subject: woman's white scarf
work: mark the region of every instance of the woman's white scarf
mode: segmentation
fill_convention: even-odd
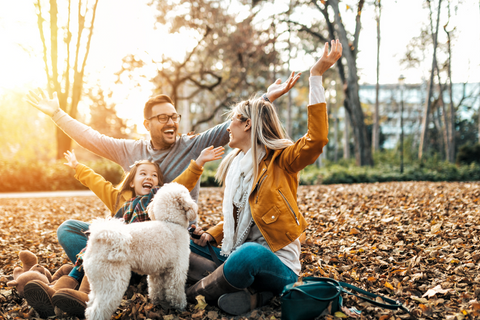
[[[221,251],[221,255],[228,256],[235,249],[243,243],[247,237],[254,222],[252,217],[248,200],[253,184],[253,159],[251,149],[245,154],[241,151],[232,162],[228,170],[225,182],[225,187],[223,203],[224,227],[223,225],[224,236]],[[237,209],[237,227],[235,230],[235,219],[233,213],[234,205]],[[260,152],[259,158],[262,159],[265,151]]]

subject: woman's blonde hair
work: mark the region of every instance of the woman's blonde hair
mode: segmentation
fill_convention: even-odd
[[[143,160],[139,161],[136,161],[124,178],[117,186],[120,192],[117,197],[116,203],[114,207],[114,213],[119,209],[118,206],[122,193],[126,191],[131,191],[132,195],[136,196],[134,187],[131,187],[130,185],[134,178],[136,173],[139,166],[143,164],[150,164],[154,166],[157,172],[158,180],[158,185],[163,187],[163,175],[160,168],[158,164],[152,161],[148,160]]]
[[[283,149],[293,144],[293,143],[288,137],[272,104],[259,98],[242,101],[236,105],[227,113],[227,117],[233,121],[233,116],[244,123],[247,119],[251,119],[251,144],[253,160],[254,179],[256,180],[258,176],[258,167],[261,159],[258,159],[260,150],[265,147],[272,150],[276,150]],[[225,157],[220,164],[215,177],[220,184],[224,183],[230,165],[234,158],[240,153],[241,149],[234,149],[230,154]]]

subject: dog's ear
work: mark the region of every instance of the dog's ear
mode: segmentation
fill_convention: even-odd
[[[197,204],[194,202],[189,193],[181,193],[183,194],[179,194],[179,195],[176,199],[181,209],[182,208],[184,212],[185,210],[186,217],[188,221],[193,221],[196,219],[198,208]]]
[[[195,221],[197,217],[198,207],[196,203],[194,201],[193,204],[189,210],[187,210],[186,215],[188,221]]]
[[[186,207],[185,206],[186,216],[188,221],[192,221],[196,220],[197,216],[198,209],[198,205],[190,198],[188,202],[185,203]]]

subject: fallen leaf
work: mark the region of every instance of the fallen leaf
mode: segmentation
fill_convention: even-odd
[[[395,290],[395,288],[387,281],[386,280],[384,286],[388,288],[388,289]]]
[[[426,304],[428,303],[428,300],[424,298],[421,298],[414,296],[409,297],[413,300],[414,300],[421,303]]]
[[[205,297],[203,295],[199,295],[194,298],[197,300],[197,303],[195,307],[194,308],[198,310],[198,309],[202,309],[203,310],[208,305],[205,300]]]
[[[356,228],[352,228],[350,231],[351,236],[352,235],[355,235],[360,234],[360,231],[357,229]]]
[[[436,234],[439,230],[440,232],[441,226],[442,228],[442,223],[438,223],[432,226],[430,231],[432,234]]]
[[[210,311],[207,313],[207,317],[212,320],[214,320],[218,319],[219,315],[218,317],[218,312],[216,311]]]
[[[441,285],[437,285],[437,286],[428,290],[422,297],[427,297],[429,298],[433,296],[438,293],[444,294],[450,291],[447,289],[442,289]]]

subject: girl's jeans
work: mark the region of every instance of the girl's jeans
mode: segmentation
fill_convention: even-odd
[[[57,237],[60,244],[64,250],[70,260],[75,263],[77,259],[76,256],[82,249],[86,247],[87,243],[87,236],[83,233],[89,229],[90,224],[85,222],[74,220],[67,220],[61,224],[57,230]]]
[[[224,262],[224,275],[227,281],[233,286],[240,289],[243,288],[251,287],[257,291],[270,291],[276,294],[281,293],[285,285],[296,282],[298,277],[293,271],[283,264],[279,258],[270,250],[257,243],[247,242],[238,247],[228,258],[220,255],[220,248],[213,247],[214,251],[221,262]],[[190,246],[191,251],[213,261],[207,246],[203,247],[198,245],[191,241]]]

